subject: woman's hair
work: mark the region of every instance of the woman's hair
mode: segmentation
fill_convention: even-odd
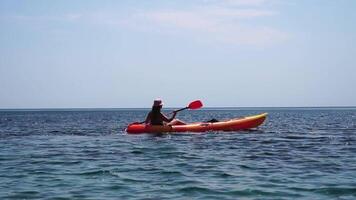
[[[159,116],[160,112],[162,107],[160,106],[153,106],[152,109],[151,114],[152,112],[152,117],[155,117]]]
[[[152,114],[157,113],[157,114],[161,112],[161,110],[162,106],[152,106]]]

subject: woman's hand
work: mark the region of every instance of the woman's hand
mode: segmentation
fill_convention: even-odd
[[[170,123],[175,117],[178,111],[174,110],[172,113],[174,114],[172,116],[169,120]]]

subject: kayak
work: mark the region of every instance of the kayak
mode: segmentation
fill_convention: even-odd
[[[263,113],[256,115],[243,117],[241,118],[236,118],[224,121],[214,122],[199,122],[183,125],[174,125],[170,126],[166,125],[154,125],[144,124],[132,123],[126,128],[126,132],[129,134],[155,133],[178,132],[191,132],[198,133],[196,132],[217,131],[233,131],[246,130],[258,127],[264,122],[267,116],[267,113]]]
[[[217,122],[199,122],[183,125],[174,125],[170,126],[166,125],[157,125],[141,124],[135,123],[131,124],[126,128],[126,132],[130,134],[153,133],[179,132],[195,132],[218,131],[234,131],[245,130],[255,128],[261,125],[265,120],[267,116],[267,113],[262,113],[262,114],[233,119]]]

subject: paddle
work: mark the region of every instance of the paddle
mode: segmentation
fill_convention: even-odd
[[[190,103],[189,104],[187,107],[182,108],[175,111],[173,112],[179,112],[184,110],[189,109],[193,110],[201,108],[203,105],[201,101],[200,100],[196,100]],[[142,122],[135,122],[131,124],[140,124],[144,123],[144,121]]]
[[[187,106],[187,107],[176,110],[175,112],[179,112],[184,110],[189,109],[193,110],[201,108],[203,105],[201,101],[200,100],[196,100],[192,102]]]

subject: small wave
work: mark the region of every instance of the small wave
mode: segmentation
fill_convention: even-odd
[[[101,175],[110,174],[110,171],[106,170],[93,170],[91,171],[87,171],[79,173],[75,173],[72,175],[86,176],[90,176]]]
[[[160,175],[176,176],[183,176],[184,174],[182,172],[178,171],[163,171],[158,173],[162,174]]]
[[[302,197],[302,195],[297,193],[293,193],[281,191],[275,190],[277,191],[267,191],[259,189],[244,189],[242,190],[227,191],[223,193],[226,195],[233,196],[237,196],[242,197],[240,196],[245,196],[250,197],[248,196],[254,197],[258,196],[266,198],[267,197],[286,197],[284,196],[293,197]]]
[[[214,194],[219,193],[218,191],[204,187],[196,186],[186,186],[188,187],[184,187],[177,190],[180,192],[193,194],[191,193],[210,193]]]
[[[323,188],[313,189],[309,190],[320,194],[321,194],[333,196],[341,196],[352,195],[356,197],[356,188],[338,187],[325,187]]]
[[[145,152],[141,150],[133,150],[129,153],[136,154],[142,154]]]
[[[7,196],[7,198],[12,199],[35,199],[40,198],[40,193],[37,191],[36,191],[30,190],[32,191],[28,191],[16,192],[13,194]]]

